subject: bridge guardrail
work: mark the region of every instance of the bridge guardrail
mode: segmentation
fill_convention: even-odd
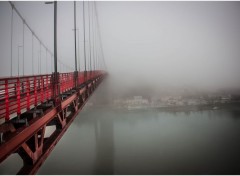
[[[32,109],[32,108],[53,98],[53,88],[52,81],[53,83],[53,78],[52,74],[48,74],[44,75],[35,75],[16,77],[10,77],[0,78],[0,120],[4,119],[6,121],[10,120],[11,118],[15,117],[28,110]],[[60,94],[61,94],[74,88],[74,72],[67,73],[60,73],[59,76],[60,90]],[[78,86],[89,80],[105,73],[99,70],[97,71],[88,71],[84,76],[84,72],[78,72]]]

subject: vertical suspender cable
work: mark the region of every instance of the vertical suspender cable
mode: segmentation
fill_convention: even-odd
[[[40,44],[40,75],[41,73],[41,42]]]
[[[96,50],[96,70],[98,70],[98,49],[97,36],[97,32],[96,35],[96,48],[95,46]]]
[[[95,21],[95,31],[94,29],[95,35],[95,57],[96,57],[95,61],[95,65],[96,71],[98,69],[97,65],[98,53],[98,47],[97,38],[98,40],[97,36],[98,38],[97,34],[96,29],[97,31],[96,18],[96,9],[94,8],[94,13],[95,11],[94,15],[95,13],[94,17]],[[94,3],[94,7],[95,7],[95,1]]]
[[[74,37],[75,51],[75,71],[77,71],[77,53],[76,38],[76,1],[74,1]]]
[[[24,74],[24,33],[25,21],[23,19],[23,76]]]
[[[78,65],[79,69],[78,69],[80,73],[80,51],[79,38],[79,28],[78,31]]]
[[[18,47],[18,77],[19,75],[19,45]]]
[[[25,71],[24,68],[25,67],[24,63],[25,59],[24,54],[25,54],[24,43],[24,37],[25,29],[24,31],[25,25],[32,33],[32,35],[36,37],[36,38],[44,48],[47,48],[41,41],[39,37],[34,33],[32,29],[25,20],[21,14],[11,1],[9,1],[10,6],[11,4],[12,9],[12,13],[11,30],[11,44],[12,45],[13,45],[13,15],[14,15],[13,11],[15,11],[18,16],[20,17],[23,22],[23,45],[18,47],[23,47],[23,75],[25,74],[24,71]],[[40,56],[40,60],[41,58],[41,53],[37,52],[38,58],[38,74],[39,72],[39,67],[40,69],[40,73],[41,71],[41,65],[39,65],[39,54]],[[13,59],[13,55],[11,54],[11,75],[13,71],[13,63],[12,65]],[[57,5],[57,3],[55,0],[54,2],[54,9],[56,9]],[[54,18],[55,18],[57,10],[55,10],[54,11]],[[12,47],[13,46],[11,46],[11,51],[12,53]],[[56,21],[55,19],[55,21],[54,24]],[[54,35],[56,34],[55,32]],[[40,47],[41,49],[41,46]],[[32,56],[33,58],[33,55]]]
[[[99,37],[100,52],[102,60],[103,64],[102,62],[104,69],[107,69],[105,62],[103,51],[102,45],[102,41],[101,38],[99,25],[98,20],[98,16],[96,8],[96,7],[95,5],[96,16],[97,26],[97,30]]]
[[[95,39],[94,28],[95,30],[94,25],[94,10],[93,5],[95,4],[92,4],[92,37],[93,43],[92,41],[93,55],[93,70],[95,70],[95,55],[94,51],[95,47]]]
[[[98,53],[99,47],[98,39],[97,26],[98,28],[97,23],[97,16],[96,7],[96,3],[94,2],[95,15],[95,19],[96,29],[95,27],[96,33],[96,69],[99,70],[99,64],[98,66],[99,60],[99,51]]]
[[[53,66],[52,68],[53,59],[53,55],[51,55],[51,70],[53,73]]]
[[[83,24],[84,38],[84,71],[86,71],[86,47],[85,44],[86,46],[85,35],[85,14],[84,1],[83,2]]]
[[[98,35],[96,31],[97,29],[96,30],[97,26],[96,25],[95,29],[96,37],[95,41],[96,39],[96,69],[98,69],[98,64],[97,66],[98,62]],[[95,26],[96,24],[96,13],[95,15]]]
[[[57,76],[57,70],[58,72],[57,67],[57,1],[54,1],[54,68],[55,76]],[[59,89],[58,92],[59,94]]]
[[[89,60],[90,58],[89,63],[89,69],[91,72],[91,38],[90,33],[91,29],[90,22],[90,1],[88,1],[88,10],[89,24],[89,55],[90,53],[89,57],[90,55]]]
[[[97,64],[98,55],[97,51],[98,47],[97,39],[96,26],[95,28],[95,55],[96,59],[95,64],[96,71],[98,69]]]
[[[33,68],[34,62],[33,64],[34,61],[34,57],[33,59],[34,55],[33,53],[34,51],[34,39],[33,41],[34,37],[33,39],[34,36],[32,32],[32,76],[34,74],[33,72]]]
[[[97,28],[96,30],[97,36],[97,67],[99,71],[99,37],[97,32]]]
[[[46,49],[46,75],[48,73],[48,69],[47,60],[47,47]]]
[[[75,51],[75,64],[74,79],[74,85],[77,90],[78,83],[78,79],[77,68],[77,49],[76,34],[76,29],[77,31],[76,26],[76,1],[74,1],[74,37]],[[66,66],[65,67],[66,69]]]
[[[13,43],[13,4],[11,4],[12,9],[11,16],[11,76],[13,76],[12,71],[12,64],[13,66],[12,61],[13,60],[12,53],[12,49],[13,45],[12,47]]]
[[[39,70],[40,72],[40,56],[39,58],[40,54],[40,50],[38,50],[38,74],[40,74]],[[39,45],[40,47],[40,43],[39,41]]]

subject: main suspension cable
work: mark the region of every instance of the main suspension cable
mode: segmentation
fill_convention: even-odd
[[[20,17],[23,22],[24,20],[24,22],[27,27],[36,38],[39,42],[41,42],[44,48],[47,48],[46,45],[43,44],[40,39],[32,29],[23,17],[13,3],[14,2],[9,1],[9,2],[11,6],[15,11],[19,17]]]
[[[103,52],[102,43],[100,32],[99,22],[98,17],[97,9],[96,8],[96,4],[95,6],[96,17],[97,23],[97,30],[99,38],[99,41],[101,54],[102,58],[101,56],[103,63],[104,69],[108,70],[107,69],[106,64],[105,65],[105,60]]]
[[[24,42],[25,36],[24,37],[25,30],[25,26],[29,29],[32,34],[32,38],[35,37],[39,42],[40,44],[40,53],[38,55],[38,74],[40,70],[40,74],[42,72],[41,65],[41,46],[43,46],[52,56],[53,54],[40,39],[34,32],[27,22],[25,20],[21,14],[18,10],[13,3],[14,2],[9,1],[9,5],[10,4],[12,9],[11,24],[11,77],[13,74],[13,48],[13,16],[14,12],[13,14],[14,10],[18,16],[19,16],[23,23],[23,46],[22,44],[23,52],[23,75],[25,74],[24,69],[25,65],[25,40]],[[33,65],[32,63],[32,73],[34,73]],[[34,45],[33,42],[34,44],[33,39],[32,40],[32,45]],[[32,59],[34,55],[33,53],[32,53]],[[32,48],[32,52],[33,52],[34,51]],[[19,77],[19,72],[18,75]],[[31,47],[33,48],[33,46]],[[18,58],[19,60],[19,57]],[[18,62],[19,64],[19,61]],[[33,61],[32,62],[33,64]]]

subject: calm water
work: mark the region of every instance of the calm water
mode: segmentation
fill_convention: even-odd
[[[162,112],[158,110],[142,110],[138,111],[116,110],[105,107],[87,106],[78,116],[68,130],[39,170],[37,174],[240,174],[240,112],[227,110],[209,110],[197,112],[182,113]],[[13,156],[0,165],[0,174],[14,174],[17,170],[17,164],[22,163],[18,156]]]
[[[184,113],[171,113],[155,111],[117,111],[101,108],[90,107],[92,108],[86,108],[74,122],[37,174],[233,174],[235,173],[240,174],[240,122],[239,113],[221,110]]]

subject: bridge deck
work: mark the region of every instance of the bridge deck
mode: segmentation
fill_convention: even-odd
[[[0,162],[4,161],[8,156],[14,153],[18,153],[23,160],[24,165],[18,174],[34,174],[38,169],[47,157],[70,125],[73,120],[91,95],[106,75],[105,71],[93,71],[91,72],[78,72],[77,86],[76,87],[74,72],[70,73],[63,73],[59,74],[59,88],[60,94],[56,97],[54,97],[53,75],[41,75],[20,77],[2,78],[0,80],[0,120],[4,120],[0,126],[1,141],[0,148]],[[48,126],[55,126],[55,130],[50,135],[46,135],[45,131]]]
[[[3,117],[7,121],[14,117],[21,114],[21,113],[49,100],[53,98],[53,89],[52,85],[53,79],[52,73],[47,75],[42,75],[26,76],[18,77],[0,78],[0,118],[3,123]],[[74,72],[69,73],[59,73],[60,94],[61,94],[74,88]],[[89,80],[101,74],[100,71],[92,71],[92,73],[88,72],[84,80],[84,72],[78,72],[78,84],[80,85]]]

